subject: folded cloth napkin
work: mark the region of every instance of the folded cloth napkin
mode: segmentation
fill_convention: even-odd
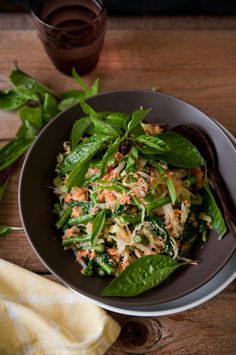
[[[120,327],[104,310],[89,302],[84,298],[65,287],[4,260],[0,259],[0,354],[8,355],[6,354],[59,355],[75,354],[82,355],[95,355],[104,354],[118,336],[120,331]]]

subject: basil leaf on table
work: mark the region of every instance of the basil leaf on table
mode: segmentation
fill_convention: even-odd
[[[101,162],[100,173],[100,177],[102,177],[107,172],[107,168],[109,160],[113,157],[116,152],[118,151],[120,143],[120,139],[117,138],[113,143],[109,145],[109,147],[106,152]]]
[[[42,127],[42,108],[41,104],[37,107],[31,108],[33,107],[29,107],[26,103],[18,112],[18,114],[22,121],[27,121],[34,125],[35,127],[40,128]]]
[[[7,187],[9,179],[8,177],[4,183],[0,185],[0,203],[2,202],[3,196]]]
[[[23,229],[22,227],[18,227],[6,226],[0,225],[0,237],[3,237],[9,234],[14,231],[20,230],[24,230]]]
[[[34,93],[40,94],[42,96],[47,92],[51,93],[51,94],[55,95],[55,93],[50,89],[45,86],[36,79],[19,69],[16,64],[15,64],[9,76],[9,78],[14,85],[17,86],[23,86],[27,89]]]
[[[38,132],[38,130],[36,126],[32,125],[29,121],[25,120],[26,121],[23,121],[21,125],[16,134],[16,137],[25,137],[23,138],[31,140],[33,141],[36,136]],[[1,154],[1,149],[0,151],[0,156]]]
[[[8,167],[18,159],[19,157],[25,153],[32,143],[33,139],[27,139],[24,137],[20,136],[15,138],[8,143],[0,149],[0,171],[1,171]]]
[[[148,114],[151,110],[152,109],[138,109],[132,113],[131,120],[128,122],[127,127],[127,131],[128,133],[132,130],[139,124],[142,122],[142,121]]]
[[[213,228],[219,235],[218,239],[222,239],[227,230],[227,228],[224,219],[211,191],[208,181],[205,181],[204,187],[202,192],[203,202],[202,210],[208,215],[211,217],[211,223]]]
[[[59,112],[58,105],[56,99],[49,93],[45,93],[43,105],[43,121],[46,123],[53,117],[57,115]]]
[[[170,149],[167,143],[166,143],[161,139],[158,137],[146,135],[141,135],[137,137],[136,136],[135,140],[140,143],[152,148],[154,148],[158,152],[162,153],[163,152],[169,151]]]
[[[174,166],[186,168],[191,168],[200,166],[204,166],[205,164],[204,160],[200,153],[197,149],[189,140],[177,133],[173,132],[167,132],[159,134],[159,136],[169,147],[171,150],[161,155],[161,160]]]
[[[72,76],[75,80],[81,87],[84,91],[87,97],[90,96],[96,95],[98,93],[99,85],[99,79],[96,79],[92,85],[91,88],[89,88],[77,73],[75,68],[73,68],[72,71]]]
[[[96,154],[98,150],[102,147],[104,143],[108,141],[108,140],[112,138],[110,136],[102,135],[95,135],[97,136],[92,136],[86,139],[79,145],[68,155],[67,155],[63,161],[63,162],[58,165],[57,170],[63,173],[65,173],[69,172],[75,167],[77,163],[81,162],[84,159],[89,159],[94,155]]]
[[[75,99],[85,98],[86,94],[84,91],[77,89],[69,89],[69,90],[63,92],[59,95],[63,98],[62,99],[76,98]]]
[[[91,123],[91,121],[90,117],[84,117],[79,119],[74,123],[74,124],[72,128],[70,140],[71,144],[71,149],[74,150],[74,149],[78,144],[80,139],[83,135]]]
[[[15,87],[15,92],[22,97],[23,97],[28,100],[32,100],[36,102],[36,103],[39,102],[39,96],[33,92],[29,89],[22,85],[18,85],[20,86]]]
[[[172,273],[178,268],[183,265],[187,264],[186,262],[182,263],[178,263],[172,258],[168,256],[157,254],[144,256],[131,264],[103,290],[101,294],[103,296],[115,296],[130,297],[135,296],[143,292],[156,286],[166,279]]]
[[[101,210],[97,216],[95,218],[93,222],[92,228],[91,241],[92,246],[95,246],[97,241],[97,239],[103,228],[105,223],[106,215],[106,210],[104,209],[105,210]]]
[[[13,90],[8,90],[4,91],[0,91],[0,109],[7,111],[14,110],[21,107],[22,106],[27,102],[27,98],[23,97],[18,94]]]
[[[59,110],[62,111],[63,111],[72,106],[75,104],[80,102],[80,99],[79,98],[71,97],[72,98],[67,98],[59,102],[58,107]]]

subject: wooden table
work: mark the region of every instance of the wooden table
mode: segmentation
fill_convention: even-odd
[[[101,80],[101,92],[120,89],[142,88],[147,89],[155,88],[161,91],[175,95],[192,103],[214,117],[236,136],[236,31],[232,29],[232,18],[228,29],[221,28],[205,29],[198,30],[195,25],[193,30],[180,28],[171,29],[171,21],[166,28],[156,26],[149,28],[147,18],[143,29],[133,30],[126,25],[124,30],[121,22],[117,28],[110,26],[106,36],[105,46],[97,69],[84,79],[90,84],[98,76]],[[106,354],[113,355],[134,354],[236,354],[236,281],[215,298],[196,308],[175,315],[155,318],[128,317],[111,313],[122,325],[121,336]],[[9,86],[7,76],[12,64],[16,60],[21,68],[57,91],[61,91],[70,88],[73,83],[72,79],[64,76],[55,70],[46,55],[34,31],[33,30],[0,30],[0,90]],[[50,278],[55,279],[38,259],[29,244],[24,233],[19,232],[0,240],[0,257]],[[0,207],[0,224],[20,225],[17,197],[17,189],[20,167],[12,177],[8,190]],[[19,124],[17,114],[0,112],[0,143],[3,144],[13,137]]]

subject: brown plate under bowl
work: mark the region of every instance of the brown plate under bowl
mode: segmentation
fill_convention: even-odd
[[[55,216],[52,211],[55,197],[51,188],[55,174],[56,158],[59,152],[63,151],[63,142],[69,140],[70,134],[74,121],[84,116],[79,103],[56,116],[39,134],[25,160],[21,174],[19,186],[19,203],[22,222],[31,245],[40,259],[52,273],[56,275],[60,280],[74,290],[86,296],[109,306],[118,307],[133,305],[142,306],[163,303],[185,295],[200,287],[213,277],[226,264],[236,247],[236,240],[229,231],[222,240],[218,240],[215,232],[211,232],[208,242],[197,245],[190,257],[202,262],[196,266],[187,266],[179,269],[160,285],[138,296],[129,298],[113,297],[104,297],[100,295],[102,289],[111,281],[110,277],[103,277],[96,276],[86,277],[81,274],[79,266],[71,250],[64,251],[61,242],[61,233],[55,229]],[[179,124],[190,124],[198,128],[211,137],[215,147],[219,170],[231,195],[233,205],[236,206],[236,190],[235,186],[236,166],[236,154],[234,146],[223,131],[210,117],[191,105],[172,96],[156,92],[135,90],[137,91],[124,91],[101,94],[88,99],[88,103],[97,111],[118,111],[130,113],[141,106],[153,109],[148,117],[148,122],[167,123],[169,129]]]

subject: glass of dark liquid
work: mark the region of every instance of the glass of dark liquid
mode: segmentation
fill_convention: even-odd
[[[106,24],[107,11],[105,6],[106,0],[31,0],[31,9],[33,17],[39,37],[49,57],[57,69],[67,75],[71,75],[73,66],[80,75],[84,75],[92,71],[98,62],[101,50],[103,46]]]

